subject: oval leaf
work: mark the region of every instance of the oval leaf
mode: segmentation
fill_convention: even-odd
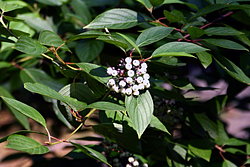
[[[38,142],[32,139],[25,136],[20,135],[16,134],[9,136],[7,140],[8,142],[7,146],[5,147],[21,151],[26,152],[30,154],[44,154],[50,151],[49,150],[47,147],[46,147],[42,145]]]
[[[152,57],[156,57],[171,56],[176,56],[191,57],[196,58],[196,57],[190,54],[183,52],[165,52],[163,53],[156,54]]]
[[[121,8],[119,9],[112,9],[105,12],[97,16],[91,23],[84,27],[84,28],[97,29],[102,29],[106,28],[113,29],[125,29],[133,27],[137,25],[138,23],[138,15],[136,12],[129,9],[125,9]]]
[[[37,83],[25,83],[24,85],[25,89],[26,89],[34,93],[36,93],[55,99],[60,100],[60,101],[65,103],[69,105],[72,109],[76,111],[80,111],[86,108],[87,104],[83,102],[77,100],[77,99],[66,96],[64,96],[52,89],[44,85]]]
[[[152,98],[148,90],[146,92],[142,94],[137,97],[131,96],[126,96],[125,101],[125,105],[133,125],[133,127],[136,131],[138,135],[139,139],[143,133],[144,132],[151,121],[153,114],[154,106]]]
[[[39,123],[43,126],[46,127],[46,122],[42,115],[35,109],[34,108],[23,103],[14,99],[9,98],[5,97],[1,97],[6,103],[17,111],[18,111],[28,117],[34,120]]]
[[[232,28],[228,27],[212,27],[210,28],[206,28],[208,29],[204,30],[206,34],[210,36],[214,35],[221,36],[229,36],[240,35],[245,34],[241,32]]]
[[[152,56],[163,53],[170,52],[180,52],[191,53],[195,53],[202,52],[207,50],[209,49],[207,49],[195,44],[186,42],[171,42],[167,43],[158,48],[153,52]]]
[[[132,45],[137,52],[141,55],[141,51],[140,50],[133,40],[132,40],[127,36],[123,34],[119,33],[116,33],[125,39],[128,43]]]
[[[25,36],[21,36],[18,40],[15,46],[15,49],[24,53],[28,54],[39,55],[46,52],[47,50],[47,48],[42,45],[37,41],[32,39],[29,37]]]
[[[173,30],[173,28],[167,27],[163,27],[160,26],[156,27],[152,27],[148,29],[147,29],[141,33],[138,37],[136,41],[136,44],[141,47],[141,46],[145,46],[151,44],[160,40],[168,36]]]
[[[224,39],[204,39],[204,41],[210,44],[224,48],[229,49],[238,50],[242,50],[249,51],[248,49],[238,43],[235,42],[230,40]]]

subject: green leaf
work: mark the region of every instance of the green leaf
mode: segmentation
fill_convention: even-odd
[[[11,63],[2,61],[0,61],[0,69],[3,68],[11,67],[12,66]]]
[[[71,142],[71,144],[82,151],[83,153],[92,158],[102,162],[110,166],[111,167],[111,166],[108,162],[105,156],[99,152],[89,147],[75,143]]]
[[[196,58],[196,57],[190,54],[183,52],[162,52],[164,53],[159,53],[152,56],[154,57],[158,57],[171,56],[175,56],[179,57],[180,56],[185,57],[189,57]]]
[[[35,55],[39,55],[46,52],[47,50],[47,48],[42,45],[37,41],[32,39],[32,38],[25,36],[21,36],[18,40],[15,46],[15,49],[24,53],[29,54]]]
[[[189,26],[187,30],[190,35],[192,39],[196,39],[200,37],[205,34],[204,30],[201,29],[197,27],[191,26],[190,27]]]
[[[44,45],[57,47],[62,46],[62,47],[60,48],[68,50],[68,48],[66,45],[62,45],[64,46],[61,45],[65,43],[56,33],[48,30],[46,30],[42,31],[39,35],[39,39],[37,40],[41,43],[40,44]]]
[[[237,154],[246,155],[246,153],[240,149],[236,148],[225,148],[224,150],[229,153],[237,155]]]
[[[153,7],[150,1],[151,0],[135,0],[137,1],[143,5],[151,12],[152,12],[152,9]]]
[[[7,2],[0,1],[0,8],[2,11],[3,12],[7,12],[22,8],[24,7],[20,5]]]
[[[145,30],[139,35],[136,41],[136,45],[140,47],[148,45],[158,41],[168,36],[173,30],[173,28],[169,27],[164,27],[159,26],[155,27],[152,27]]]
[[[9,136],[7,140],[8,142],[7,146],[5,147],[13,149],[20,151],[26,152],[30,154],[44,154],[50,151],[49,150],[47,147],[46,147],[42,145],[38,142],[32,139],[25,136],[20,135],[16,134]]]
[[[250,78],[237,66],[231,61],[229,60],[223,56],[214,56],[214,57],[216,61],[222,68],[223,69],[231,76],[237,80],[243,83],[250,85]]]
[[[65,82],[58,79],[57,80],[53,79],[53,78],[43,71],[39,69],[25,68],[27,69],[21,70],[20,75],[21,79],[23,82],[24,83],[26,82],[37,83],[35,82],[40,83],[50,87],[51,88],[57,91],[61,89],[63,87],[64,83]]]
[[[24,115],[34,120],[39,123],[46,128],[46,122],[42,115],[35,109],[34,108],[23,103],[14,99],[5,97],[1,97],[7,104]]]
[[[157,117],[153,116],[150,123],[150,127],[152,127],[167,133],[170,134],[166,127],[165,126]]]
[[[83,42],[77,43],[75,50],[76,50],[76,54],[80,61],[83,62],[90,62],[92,61],[99,56],[102,50],[103,50],[104,44],[102,41],[94,40],[86,40]]]
[[[247,144],[246,152],[248,156],[249,154],[250,156],[250,144]]]
[[[65,103],[71,107],[74,111],[80,111],[85,109],[87,105],[86,103],[77,100],[77,99],[66,96],[64,96],[52,89],[42,84],[36,83],[25,83],[24,86],[24,88],[34,93],[37,93],[51,98],[59,100]]]
[[[141,55],[141,52],[139,48],[135,43],[133,40],[132,40],[127,36],[123,34],[119,33],[116,33],[125,39],[128,43],[132,45],[137,52]]]
[[[177,10],[173,10],[170,12],[166,10],[164,10],[164,15],[169,22],[173,23],[177,22],[178,23],[183,23],[185,22],[185,18],[182,12]]]
[[[76,15],[80,17],[80,20],[83,22],[81,23],[87,24],[91,21],[92,17],[87,5],[86,5],[85,1],[79,0],[72,0],[70,4],[72,8]]]
[[[68,42],[69,42],[81,39],[92,38],[96,38],[100,36],[108,36],[110,35],[103,32],[95,30],[89,30],[91,31],[86,31],[86,32],[75,35],[70,37],[67,41]]]
[[[8,137],[15,134],[24,135],[22,134],[33,133],[40,134],[46,136],[48,135],[40,132],[34,131],[25,130],[21,130],[19,131],[15,131],[15,132],[4,137],[0,138],[0,143],[7,141]]]
[[[157,6],[161,5],[164,1],[165,0],[150,0],[150,2],[153,6]]]
[[[204,68],[207,68],[212,62],[212,55],[207,52],[200,52],[195,54],[197,55],[197,56]]]
[[[189,145],[188,144],[188,149],[194,154],[199,157],[209,162],[211,157],[212,151],[211,149],[201,148],[195,146]]]
[[[106,85],[106,84],[111,77],[107,75],[106,68],[103,67],[95,64],[87,63],[77,63],[76,65],[81,68],[81,70],[85,72],[91,76],[91,77],[100,82]]]
[[[246,159],[248,160],[243,164],[250,164],[250,159]],[[248,155],[249,155],[249,154],[248,153]]]
[[[126,109],[122,106],[114,103],[102,101],[98,101],[98,102],[93,103],[87,106],[87,108],[93,108],[101,110],[105,110],[116,111],[125,111]]]
[[[212,39],[204,39],[204,41],[210,44],[224,48],[229,49],[238,50],[242,50],[249,51],[249,50],[240,44],[230,40],[224,39],[214,39],[210,38]]]
[[[210,36],[214,35],[221,36],[229,36],[240,35],[245,34],[241,32],[232,28],[228,27],[210,27],[212,28],[208,28],[204,30],[206,34]]]
[[[53,6],[61,6],[62,4],[67,2],[69,0],[36,0],[36,1],[46,5]]]
[[[222,167],[237,167],[235,164],[227,160],[224,160]]]
[[[129,9],[120,8],[118,9],[112,9],[105,12],[97,16],[91,23],[84,27],[84,28],[97,29],[102,29],[106,28],[111,29],[125,29],[133,27],[137,25],[139,21],[138,19],[138,15],[136,12]]]
[[[12,113],[15,117],[25,129],[30,130],[30,127],[29,122],[27,117],[12,107],[6,103],[8,106],[8,107]],[[7,90],[0,86],[0,96],[1,96],[9,98],[13,98],[13,97]]]
[[[138,135],[139,139],[143,133],[146,129],[147,127],[150,123],[152,119],[153,115],[154,106],[152,98],[148,90],[146,92],[141,94],[137,97],[131,96],[126,96],[125,99],[125,105],[133,125],[133,127],[136,131]]]
[[[207,50],[209,49],[207,49],[195,44],[186,42],[170,42],[168,43],[167,43],[163,45],[158,48],[153,52],[152,56],[163,53],[170,52],[180,52],[191,53],[195,53],[202,52]]]

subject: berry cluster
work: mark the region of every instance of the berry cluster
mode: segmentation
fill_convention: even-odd
[[[109,67],[106,72],[113,77],[108,81],[107,86],[112,90],[118,93],[120,93],[124,95],[131,95],[138,96],[142,90],[143,90],[150,87],[150,83],[149,80],[150,76],[147,72],[147,65],[144,61],[134,60],[130,57],[126,57],[125,59],[121,59],[119,64],[117,68],[113,67]]]

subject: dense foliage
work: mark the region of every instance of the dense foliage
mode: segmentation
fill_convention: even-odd
[[[44,154],[49,152],[49,146],[65,142],[71,143],[75,150],[110,166],[148,166],[219,166],[227,167],[242,166],[249,164],[250,142],[234,138],[225,131],[225,127],[219,116],[231,101],[237,101],[236,95],[250,84],[249,52],[250,38],[250,9],[249,0],[123,0],[38,0],[34,1],[26,0],[1,0],[0,5],[1,12],[0,21],[0,40],[1,44],[0,57],[0,80],[1,84],[0,93],[3,103],[22,125],[24,129],[0,139],[1,142],[8,141],[7,147],[32,154]],[[98,113],[98,124],[92,126],[93,130],[105,139],[100,146],[84,146],[70,140],[71,135],[65,139],[57,139],[47,128],[46,120],[38,110],[43,107],[34,108],[23,101],[28,92],[41,95],[43,100],[51,104],[51,111],[45,111],[53,114],[71,130],[73,135],[86,125],[86,120],[91,118],[94,113]],[[43,126],[46,131],[36,132],[48,136],[48,142],[40,143],[26,136],[27,133],[34,133],[30,127],[28,119],[32,119]],[[224,93],[217,93],[202,100],[200,96],[204,91],[216,92],[218,87],[210,86],[220,81],[224,81],[227,87]],[[116,148],[109,150],[107,146]]]

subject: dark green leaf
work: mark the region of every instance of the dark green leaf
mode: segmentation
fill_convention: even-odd
[[[32,39],[32,38],[25,36],[21,36],[18,40],[16,44],[15,49],[24,53],[29,54],[35,55],[39,55],[46,52],[47,50],[47,48],[42,45],[37,41]]]
[[[230,40],[224,39],[204,39],[204,41],[210,44],[224,48],[229,49],[238,50],[242,50],[249,51],[249,50],[240,44]]]
[[[136,41],[136,45],[140,47],[148,45],[158,41],[168,36],[173,30],[173,28],[169,27],[164,27],[159,26],[155,27],[152,27],[143,31],[138,37]]]
[[[102,41],[92,40],[84,40],[86,41],[77,44],[75,50],[76,50],[76,54],[80,61],[83,62],[89,62],[93,61],[96,57],[98,57],[103,49],[104,45]]]
[[[157,6],[161,5],[164,1],[165,0],[150,0],[150,2],[153,6]]]
[[[196,58],[196,57],[190,54],[183,52],[164,52],[162,53],[161,53],[153,55],[153,57],[158,57],[171,56],[175,56],[180,57],[178,56],[185,57],[191,57]]]
[[[71,144],[75,146],[76,148],[80,149],[83,153],[92,158],[102,162],[110,166],[111,167],[111,166],[108,162],[105,156],[99,152],[89,147],[75,143],[71,142]]]
[[[87,106],[87,108],[93,108],[101,110],[105,110],[116,111],[125,111],[126,109],[122,106],[114,103],[102,101],[98,101],[98,102],[93,103]]]
[[[196,39],[200,37],[205,34],[204,30],[201,29],[197,27],[191,26],[190,27],[189,26],[187,30],[190,35],[192,39]]]
[[[51,98],[59,100],[65,103],[71,107],[74,111],[80,111],[86,108],[87,104],[83,102],[77,100],[77,99],[66,96],[64,96],[52,89],[42,84],[36,83],[25,83],[24,85],[25,89],[26,89],[34,93],[37,93]]]
[[[210,36],[214,35],[223,36],[229,36],[240,35],[245,34],[241,32],[232,28],[228,27],[210,27],[212,28],[208,28],[204,30],[206,34]]]
[[[195,53],[202,52],[208,50],[208,49],[202,47],[192,43],[184,42],[170,42],[168,43],[167,43],[163,45],[158,48],[153,52],[152,56],[163,53],[172,52],[180,52],[191,53]]]
[[[65,45],[62,46],[62,44],[66,43],[54,32],[47,30],[42,31],[39,35],[39,37],[38,41],[41,42],[39,43],[44,45],[57,47],[61,46],[62,49],[67,49],[69,48]]]
[[[135,0],[137,1],[143,5],[150,11],[152,11],[153,6],[152,5],[150,1],[151,0]]]
[[[111,77],[107,75],[106,68],[103,67],[95,64],[87,63],[77,63],[76,65],[81,68],[81,70],[85,72],[91,76],[93,78],[102,83],[106,85],[106,84]]]
[[[204,159],[205,160],[209,162],[210,161],[211,153],[212,155],[212,150],[210,149],[206,149],[197,147],[190,145],[188,145],[188,149],[194,154],[199,157]]]
[[[95,30],[89,30],[91,31],[86,31],[86,32],[75,35],[70,37],[67,42],[69,42],[81,39],[92,38],[96,38],[100,36],[108,36],[110,35],[103,32]]]
[[[197,55],[197,56],[204,68],[207,68],[212,62],[212,55],[206,52],[200,52],[195,54]]]
[[[39,123],[46,128],[46,122],[42,115],[35,109],[34,108],[23,103],[14,99],[5,97],[1,97],[7,104],[24,115],[34,120]]]
[[[26,152],[30,154],[44,154],[50,151],[49,150],[47,147],[46,147],[42,145],[36,141],[32,139],[21,135],[16,134],[9,136],[7,140],[8,142],[7,146],[5,147],[21,151]]]
[[[153,115],[154,106],[152,98],[148,90],[146,92],[141,94],[137,97],[131,96],[126,96],[125,99],[125,105],[133,125],[133,127],[136,131],[138,135],[139,139],[143,133],[146,129],[147,127],[150,123],[152,119]]]
[[[112,9],[105,12],[97,16],[91,23],[84,27],[84,28],[97,29],[102,29],[106,28],[111,29],[125,29],[133,27],[137,25],[139,21],[138,19],[138,15],[136,12],[129,9],[126,9],[121,8],[117,9]]]
[[[116,33],[119,35],[123,38],[132,46],[133,46],[136,51],[141,55],[141,52],[139,48],[132,39],[131,39],[127,36],[123,34],[119,33]]]
[[[43,4],[44,4],[52,6],[60,6],[64,3],[68,1],[69,0],[35,0]]]
[[[250,78],[237,66],[231,61],[226,58],[223,56],[216,56],[215,59],[216,61],[222,68],[223,69],[231,76],[237,80],[246,84],[250,85]]]
[[[78,0],[72,0],[70,4],[72,8],[76,15],[80,17],[82,22],[82,23],[87,24],[91,21],[92,17],[91,18],[91,14],[85,2],[86,1]]]

